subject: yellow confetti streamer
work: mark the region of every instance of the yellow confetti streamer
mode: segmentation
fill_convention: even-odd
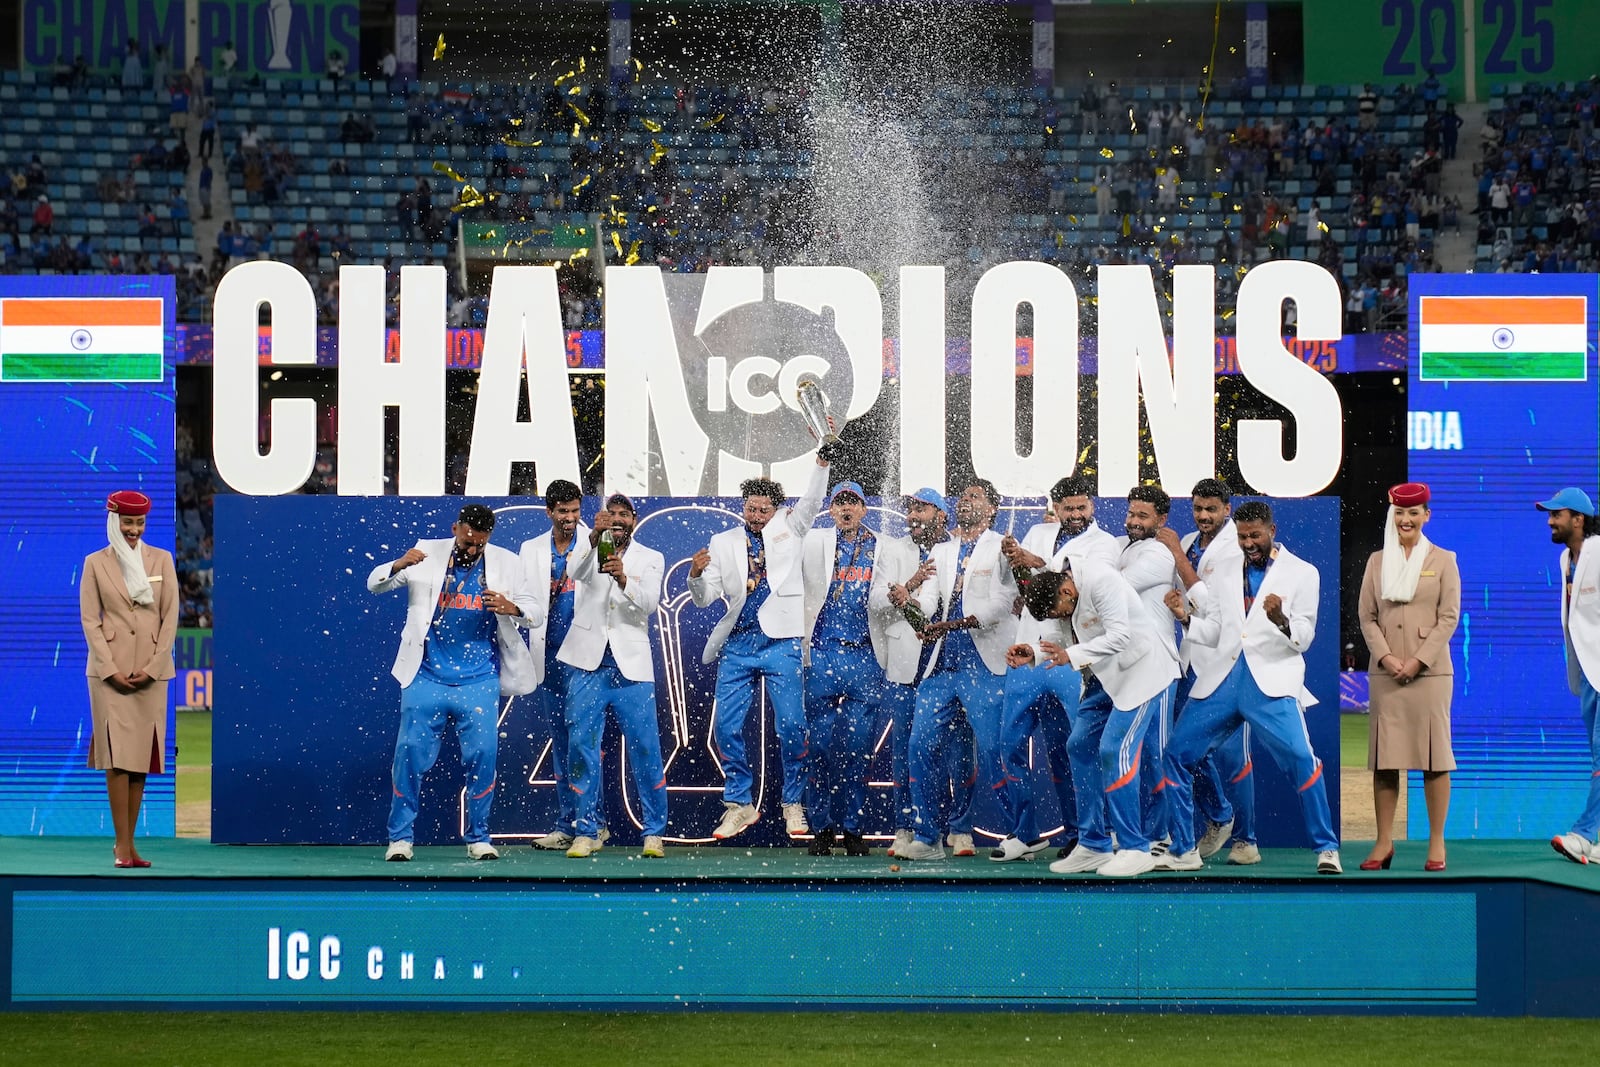
[[[453,169],[448,163],[441,161],[435,161],[432,165],[432,169],[437,172],[445,175],[453,181],[463,185],[467,180]]]
[[[537,147],[543,144],[543,140],[527,141],[517,140],[505,135],[500,141],[505,145],[513,147]]]
[[[662,146],[659,142],[653,140],[651,143],[651,153],[649,161],[651,165],[656,165],[668,154],[667,149]]]
[[[702,129],[709,130],[722,122],[726,115],[720,113],[718,115],[704,123],[700,124]]]
[[[573,263],[577,260],[588,256],[589,250],[587,246],[577,249],[568,259],[567,263]]]
[[[611,234],[612,243],[619,257],[624,254],[620,236],[614,230]]]
[[[559,76],[554,80],[553,85],[558,86],[567,79],[575,77],[577,72],[574,70],[569,70],[564,74]]]
[[[590,125],[590,119],[584,111],[573,104],[569,101],[567,106],[574,112],[581,124],[585,126]]]
[[[568,95],[579,95],[582,91],[582,86],[574,84],[568,91]]]
[[[576,139],[580,136],[581,126],[579,123],[574,123],[571,138]]]
[[[572,193],[575,194],[589,184],[592,179],[592,175],[585,174],[583,178],[572,187]]]
[[[637,263],[640,258],[639,251],[642,241],[636,240],[631,243],[625,259],[625,265],[631,266]]]
[[[520,127],[524,121],[522,118],[510,118],[508,121],[511,126],[516,127]]]
[[[646,118],[641,120],[642,125],[651,133],[660,133],[663,128],[663,124],[650,119]]]
[[[1105,147],[1101,149],[1099,154],[1104,158],[1110,159],[1114,157],[1115,153],[1110,147]]]
[[[433,51],[433,59],[436,61],[441,60],[446,50],[446,42],[443,34],[440,34]]]

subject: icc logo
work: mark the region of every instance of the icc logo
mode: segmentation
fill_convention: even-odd
[[[867,393],[859,397],[861,372],[840,333],[840,313],[830,305],[817,310],[773,297],[770,276],[760,292],[752,287],[728,299],[700,276],[671,275],[666,286],[688,402],[694,418],[707,437],[718,467],[737,467],[740,478],[763,472],[783,479],[782,465],[806,457],[817,446],[799,413],[796,391],[800,379],[814,376],[829,395],[835,413],[842,415],[857,404],[874,401],[882,378],[864,383]],[[881,364],[881,351],[872,353],[875,371]]]

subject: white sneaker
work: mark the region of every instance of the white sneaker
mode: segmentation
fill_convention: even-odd
[[[712,833],[713,839],[724,840],[736,836],[759,820],[759,812],[753,805],[725,801],[725,814]]]
[[[585,836],[578,836],[572,843],[566,852],[567,858],[587,858],[600,851],[601,845],[596,839]]]
[[[1157,871],[1191,871],[1203,869],[1205,865],[1200,853],[1197,849],[1186,853],[1178,854],[1168,851],[1165,855],[1158,857],[1153,869]]]
[[[413,847],[411,841],[396,841],[389,844],[386,851],[385,860],[391,862],[398,862],[411,861],[413,857]]]
[[[941,860],[945,858],[945,852],[939,844],[928,844],[914,838],[909,844],[898,849],[896,853],[896,858],[904,860]]]
[[[1121,849],[1114,853],[1112,858],[1098,867],[1098,873],[1104,876],[1119,877],[1127,877],[1136,876],[1153,870],[1158,860],[1147,850]]]
[[[1551,841],[1552,848],[1558,853],[1574,862],[1586,865],[1593,856],[1595,847],[1588,842],[1580,835],[1574,832],[1570,832],[1554,837]]]
[[[603,848],[610,839],[611,835],[607,827],[601,826],[593,839],[594,841],[594,851],[598,852]]]
[[[1054,873],[1063,874],[1092,872],[1097,870],[1112,859],[1114,854],[1090,849],[1079,843],[1068,857],[1051,863],[1050,870]]]
[[[787,834],[792,838],[807,834],[810,830],[802,803],[797,802],[792,803],[783,803],[782,810]]]
[[[973,836],[969,833],[952,833],[947,836],[947,843],[951,849],[951,854],[956,857],[969,857],[977,855]]]
[[[665,858],[664,843],[661,836],[647,836],[644,841],[642,852],[643,858]]]
[[[558,829],[537,838],[532,843],[532,847],[539,850],[564,851],[572,844],[574,837],[570,832]]]
[[[1200,839],[1197,845],[1197,850],[1201,859],[1207,859],[1219,852],[1231,836],[1234,822],[1231,818],[1228,822],[1220,824],[1214,822],[1210,822],[1205,833]]]
[[[1044,838],[1029,842],[1025,842],[1013,834],[1001,841],[989,854],[990,861],[1005,862],[1019,860],[1032,861],[1035,854],[1048,848],[1049,840]]]
[[[1168,835],[1160,839],[1152,841],[1150,847],[1150,851],[1153,856],[1159,857],[1164,855],[1169,851],[1171,844],[1171,837]]]
[[[893,841],[887,850],[887,855],[892,858],[898,858],[899,850],[907,846],[914,838],[914,832],[909,829],[896,829]]]
[[[1254,865],[1261,863],[1261,854],[1258,846],[1249,842],[1235,841],[1231,847],[1226,862],[1230,865]]]
[[[466,845],[466,849],[469,859],[476,861],[485,860],[498,860],[499,854],[490,842],[473,842]]]
[[[1317,862],[1317,873],[1324,875],[1338,875],[1343,873],[1338,850],[1324,850],[1318,853]]]

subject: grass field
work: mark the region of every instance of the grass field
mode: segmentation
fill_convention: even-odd
[[[934,1063],[1143,1065],[1175,1061],[1184,1064],[1430,1064],[1592,1064],[1600,1025],[1592,1021],[1346,1017],[1170,1016],[1033,1013],[676,1013],[672,1015],[596,1013],[96,1013],[0,1015],[0,1063],[49,1065],[142,1062],[182,1064],[312,1064],[322,1067],[362,1064],[518,1064],[570,1061],[591,1065],[808,1064],[921,1064]]]

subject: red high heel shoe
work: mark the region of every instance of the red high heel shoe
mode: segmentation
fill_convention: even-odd
[[[1423,868],[1425,872],[1441,872],[1446,870],[1446,860],[1427,860]]]
[[[1380,860],[1365,859],[1358,868],[1363,871],[1369,871],[1386,870],[1390,869],[1395,853],[1392,846],[1388,853]]]

